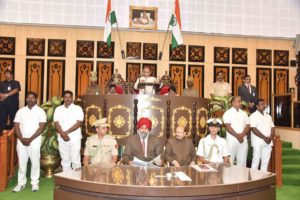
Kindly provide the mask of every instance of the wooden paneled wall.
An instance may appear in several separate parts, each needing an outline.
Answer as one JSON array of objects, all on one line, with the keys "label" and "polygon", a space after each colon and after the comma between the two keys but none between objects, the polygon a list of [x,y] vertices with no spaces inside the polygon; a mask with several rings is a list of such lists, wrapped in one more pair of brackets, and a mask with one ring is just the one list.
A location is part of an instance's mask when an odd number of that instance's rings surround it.
[{"label": "wooden paneled wall", "polygon": [[[264,92],[270,92],[277,90],[282,92],[284,88],[296,87],[294,80],[297,68],[289,66],[289,62],[294,59],[293,39],[283,39],[209,35],[201,34],[191,34],[183,33],[184,45],[170,51],[171,34],[168,35],[166,45],[162,48],[163,41],[165,33],[161,32],[132,30],[120,30],[122,44],[120,45],[118,36],[114,27],[112,33],[113,46],[109,48],[101,41],[103,37],[103,29],[96,28],[70,27],[31,26],[2,24],[0,28],[0,40],[10,45],[6,50],[0,49],[0,64],[4,62],[3,57],[6,61],[14,62],[15,70],[15,77],[24,88],[26,84],[32,86],[21,91],[19,99],[24,99],[25,91],[33,89],[40,93],[39,97],[44,101],[53,95],[60,94],[62,89],[69,89],[78,95],[83,94],[88,83],[89,71],[94,70],[98,71],[98,82],[104,84],[111,75],[113,71],[117,69],[124,79],[130,79],[133,83],[138,76],[144,64],[155,64],[157,76],[161,76],[171,68],[179,67],[180,72],[175,70],[169,74],[180,84],[179,93],[184,89],[187,76],[192,74],[195,85],[199,90],[201,96],[209,97],[209,89],[214,80],[214,66],[227,68],[228,73],[226,77],[232,86],[234,93],[242,78],[235,75],[241,70],[235,67],[247,67],[247,73],[251,75],[252,84],[260,87],[259,92],[263,98],[268,98]],[[26,70],[31,73],[26,61],[30,59],[38,59],[43,60],[44,64],[43,70],[39,71],[39,79],[33,79],[26,74]],[[65,60],[65,71],[53,71],[48,60]],[[279,72],[274,69],[284,69],[288,70],[289,79],[281,79],[278,84],[274,77]],[[122,59],[121,52],[121,46],[125,52],[131,55],[131,59]],[[109,71],[103,71],[104,67],[100,62],[109,62]],[[263,70],[269,75],[269,80],[261,79]],[[161,48],[164,52],[161,60],[156,59]],[[203,66],[199,74],[195,74],[196,66]],[[136,50],[127,49],[127,44],[131,48],[138,42]],[[261,84],[268,84],[269,88],[261,86]],[[2,64],[0,74],[3,79]],[[40,84],[33,87],[32,82]],[[56,83],[53,78],[61,80]],[[21,100],[21,106],[25,103]],[[86,70],[83,63],[86,63]]]}]

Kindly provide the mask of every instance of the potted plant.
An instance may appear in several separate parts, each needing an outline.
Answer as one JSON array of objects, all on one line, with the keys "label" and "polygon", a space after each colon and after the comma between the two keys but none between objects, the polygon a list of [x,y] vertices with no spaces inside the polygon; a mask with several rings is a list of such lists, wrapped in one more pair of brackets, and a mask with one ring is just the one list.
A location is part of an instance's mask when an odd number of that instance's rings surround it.
[{"label": "potted plant", "polygon": [[49,101],[42,104],[41,107],[46,112],[47,116],[47,124],[45,129],[42,134],[41,153],[41,168],[44,172],[46,177],[50,179],[53,175],[53,173],[57,168],[59,166],[60,166],[61,159],[59,154],[58,145],[57,134],[55,128],[53,119],[54,115],[54,112],[57,107],[61,105],[63,99],[60,97],[54,96]]}]

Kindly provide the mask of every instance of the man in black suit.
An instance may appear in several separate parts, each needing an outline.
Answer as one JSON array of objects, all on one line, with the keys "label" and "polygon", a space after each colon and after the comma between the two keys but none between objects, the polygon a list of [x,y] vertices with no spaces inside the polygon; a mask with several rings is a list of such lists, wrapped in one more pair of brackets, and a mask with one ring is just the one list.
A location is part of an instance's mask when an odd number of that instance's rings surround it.
[{"label": "man in black suit", "polygon": [[255,109],[254,104],[257,98],[258,98],[257,93],[257,88],[252,85],[251,84],[251,79],[250,75],[246,75],[244,78],[244,84],[240,85],[238,89],[238,94],[242,99],[242,100],[247,102],[249,105],[249,109],[251,113],[255,111]]}]

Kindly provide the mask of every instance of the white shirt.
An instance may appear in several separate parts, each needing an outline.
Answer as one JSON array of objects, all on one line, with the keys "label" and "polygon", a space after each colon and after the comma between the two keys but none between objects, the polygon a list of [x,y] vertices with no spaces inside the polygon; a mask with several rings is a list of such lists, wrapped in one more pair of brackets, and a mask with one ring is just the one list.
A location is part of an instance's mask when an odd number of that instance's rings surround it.
[{"label": "white shirt", "polygon": [[[68,108],[63,105],[60,106],[55,109],[54,116],[54,122],[58,122],[62,129],[62,131],[66,131],[74,125],[78,121],[83,121],[84,117],[84,115],[83,111],[81,107],[72,103],[73,104],[70,104]],[[68,134],[68,135],[70,138],[71,139],[82,139],[81,128],[79,128],[74,131]],[[60,136],[59,134],[59,139],[63,139]]]},{"label": "white shirt", "polygon": [[[227,124],[231,124],[231,126],[233,129],[237,134],[241,134],[246,126],[249,124],[250,124],[249,119],[246,113],[240,109],[238,111],[233,107],[232,107],[224,113],[223,118],[224,124],[229,123]],[[235,141],[237,139],[227,131],[226,132],[226,139],[231,141]],[[246,137],[246,135],[244,138],[245,141]]]},{"label": "white shirt", "polygon": [[229,156],[230,155],[228,149],[226,140],[217,135],[214,141],[209,133],[205,138],[203,138],[201,139],[198,146],[197,155],[203,157],[207,160],[211,162],[223,162],[223,157]]},{"label": "white shirt", "polygon": [[[271,134],[271,130],[274,126],[271,116],[265,113],[263,113],[263,114],[258,111],[255,111],[254,113],[250,115],[249,120],[250,118],[250,126],[253,127],[257,128],[264,136],[269,137]],[[252,146],[256,144],[261,144],[266,142],[261,138],[257,136],[252,132],[251,133],[251,142]],[[270,146],[273,146],[273,142],[271,140]]]},{"label": "white shirt", "polygon": [[[40,122],[41,123],[45,123],[47,120],[45,111],[41,108],[39,106],[35,105],[30,110],[28,106],[22,108],[18,110],[15,117],[14,122],[20,123],[20,130],[22,137],[27,138],[29,138],[34,135],[34,133],[38,130]],[[37,138],[41,137],[42,136],[38,136]]]},{"label": "white shirt", "polygon": [[[143,82],[140,81],[144,81],[144,83],[153,83],[157,80],[156,79],[155,77],[141,77],[139,78],[138,78],[134,85],[134,89],[138,90],[138,84]],[[145,86],[145,89],[139,89],[139,94],[147,94],[151,95],[155,94],[155,90],[154,90],[153,86]]]}]

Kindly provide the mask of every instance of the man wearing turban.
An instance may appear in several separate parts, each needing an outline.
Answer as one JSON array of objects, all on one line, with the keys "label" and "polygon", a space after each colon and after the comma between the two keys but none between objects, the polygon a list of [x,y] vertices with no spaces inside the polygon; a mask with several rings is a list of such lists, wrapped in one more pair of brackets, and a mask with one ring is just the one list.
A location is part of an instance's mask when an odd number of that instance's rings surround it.
[{"label": "man wearing turban", "polygon": [[152,123],[150,119],[146,118],[142,118],[138,121],[137,126],[138,130],[137,131],[138,134],[132,136],[127,140],[122,160],[124,164],[135,165],[147,165],[158,164],[156,161],[157,159],[161,154],[163,150],[162,144],[156,136],[150,134],[151,126],[152,128]]}]

